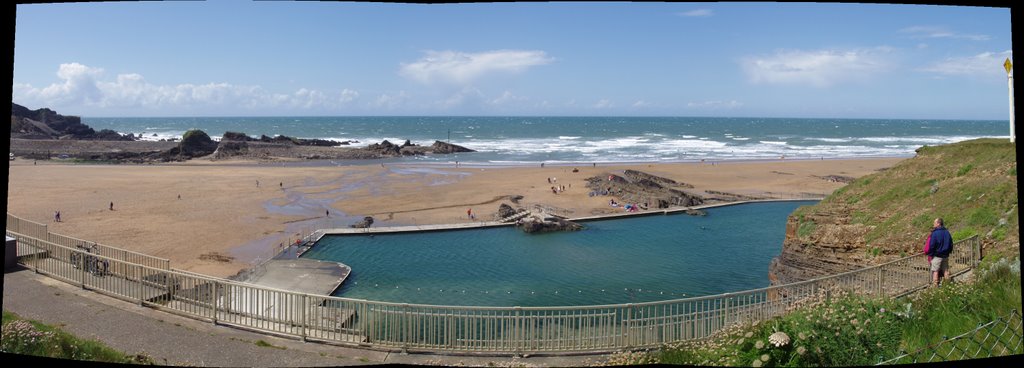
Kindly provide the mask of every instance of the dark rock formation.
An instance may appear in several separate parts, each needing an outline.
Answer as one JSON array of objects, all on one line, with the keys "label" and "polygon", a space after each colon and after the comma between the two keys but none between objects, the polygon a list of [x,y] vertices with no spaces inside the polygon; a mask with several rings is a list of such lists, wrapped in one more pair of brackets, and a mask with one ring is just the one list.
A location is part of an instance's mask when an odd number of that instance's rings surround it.
[{"label": "dark rock formation", "polygon": [[522,212],[526,212],[526,209],[516,209],[512,207],[507,204],[502,203],[499,207],[498,212],[498,219],[504,219]]},{"label": "dark rock formation", "polygon": [[625,177],[607,173],[586,179],[588,188],[597,194],[605,193],[619,198],[621,203],[648,204],[648,208],[667,208],[671,206],[693,206],[703,204],[703,198],[698,195],[689,193],[676,188],[692,188],[692,186],[669,179],[633,170],[626,170]]},{"label": "dark rock formation", "polygon": [[439,141],[435,141],[432,147],[432,153],[446,154],[464,152],[476,152],[476,151],[460,146],[452,144]]},{"label": "dark rock formation", "polygon": [[201,130],[191,130],[184,133],[182,140],[179,144],[178,149],[179,155],[187,157],[200,157],[208,155],[217,150],[218,144],[209,137],[206,133]]},{"label": "dark rock formation", "polygon": [[352,228],[368,228],[372,225],[374,221],[373,217],[369,216],[365,216],[363,220],[355,224],[349,226]]},{"label": "dark rock formation", "polygon": [[541,233],[557,231],[575,231],[582,230],[583,226],[577,223],[556,217],[550,217],[542,219],[533,216],[529,216],[516,223],[518,224],[516,226],[526,233]]},{"label": "dark rock formation", "polygon": [[707,216],[707,213],[704,211],[696,209],[688,209],[684,212],[688,215],[695,216]]},{"label": "dark rock formation", "polygon": [[378,144],[370,144],[367,149],[378,154],[382,156],[388,157],[393,156],[397,156],[401,155],[400,151],[401,147],[392,143],[387,140],[385,140]]},{"label": "dark rock formation", "polygon": [[233,132],[229,131],[224,133],[220,141],[222,142],[231,141],[243,142],[247,142],[255,140],[244,133],[238,132]]},{"label": "dark rock formation", "polygon": [[131,141],[135,140],[134,135],[122,135],[111,130],[103,130],[98,133],[92,128],[82,123],[80,117],[61,115],[47,108],[43,108],[36,110],[31,110],[12,102],[11,126],[10,130],[11,138],[32,139],[63,139],[96,140]]}]

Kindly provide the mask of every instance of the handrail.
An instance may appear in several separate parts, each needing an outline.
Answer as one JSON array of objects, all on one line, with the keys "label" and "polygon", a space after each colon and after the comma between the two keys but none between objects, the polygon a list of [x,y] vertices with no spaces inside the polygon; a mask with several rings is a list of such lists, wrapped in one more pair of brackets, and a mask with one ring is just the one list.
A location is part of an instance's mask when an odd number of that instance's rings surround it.
[{"label": "handrail", "polygon": [[[72,267],[73,254],[87,254],[79,249],[8,229],[7,233],[17,237],[20,244],[36,250],[20,256],[19,261],[44,274],[89,289],[144,305],[214,322],[243,326],[263,331],[364,347],[442,352],[487,352],[496,353],[608,351],[658,346],[665,343],[705,338],[740,321],[764,320],[775,316],[826,290],[864,288],[864,292],[898,296],[928,284],[929,278],[911,263],[925,255],[913,255],[865,268],[788,284],[722,294],[640,303],[577,306],[523,307],[448,306],[387,302],[309,294],[261,286],[174,269],[166,269],[138,263],[129,257],[95,256],[110,263],[110,273],[97,275],[86,272],[85,267]],[[980,243],[978,235],[957,242],[950,260],[952,274],[961,273],[977,266]],[[9,214],[8,222],[38,232],[41,224],[27,222],[23,224]]]}]

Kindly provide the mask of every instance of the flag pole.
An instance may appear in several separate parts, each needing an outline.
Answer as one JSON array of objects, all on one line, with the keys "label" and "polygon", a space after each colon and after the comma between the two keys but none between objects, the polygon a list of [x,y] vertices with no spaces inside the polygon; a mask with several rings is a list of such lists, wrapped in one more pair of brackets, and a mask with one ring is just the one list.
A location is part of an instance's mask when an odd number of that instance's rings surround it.
[{"label": "flag pole", "polygon": [[1013,143],[1015,142],[1015,120],[1014,105],[1013,84],[1012,63],[1008,57],[1004,63],[1004,68],[1006,69],[1008,78],[1009,113],[1010,137],[1010,142]]}]

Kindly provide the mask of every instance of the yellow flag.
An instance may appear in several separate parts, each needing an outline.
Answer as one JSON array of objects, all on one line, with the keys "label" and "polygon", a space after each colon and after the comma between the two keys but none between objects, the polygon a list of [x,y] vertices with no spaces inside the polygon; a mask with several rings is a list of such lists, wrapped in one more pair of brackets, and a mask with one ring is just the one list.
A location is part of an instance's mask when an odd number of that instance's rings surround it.
[{"label": "yellow flag", "polygon": [[1009,75],[1012,69],[1012,64],[1009,58],[1007,58],[1004,63],[1004,67]]}]

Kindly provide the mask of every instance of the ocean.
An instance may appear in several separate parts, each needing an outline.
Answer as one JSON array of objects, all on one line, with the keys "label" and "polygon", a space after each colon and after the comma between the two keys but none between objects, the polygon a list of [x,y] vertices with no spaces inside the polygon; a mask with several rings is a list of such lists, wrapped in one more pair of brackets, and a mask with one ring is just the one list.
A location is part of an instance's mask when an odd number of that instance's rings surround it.
[{"label": "ocean", "polygon": [[84,117],[82,122],[96,129],[110,129],[123,133],[142,134],[147,141],[178,137],[191,128],[201,129],[217,140],[226,131],[242,132],[258,138],[260,134],[359,142],[351,145],[358,147],[387,140],[400,144],[407,140],[420,145],[430,145],[436,140],[446,141],[479,151],[474,153],[409,157],[397,161],[433,163],[448,163],[459,161],[468,165],[510,166],[531,165],[540,162],[556,164],[690,162],[703,160],[786,159],[905,157],[914,156],[914,150],[924,145],[937,145],[985,137],[1008,138],[1008,122],[996,120],[902,120],[866,119],[731,118],[679,117],[219,117],[153,118],[114,118]]}]

